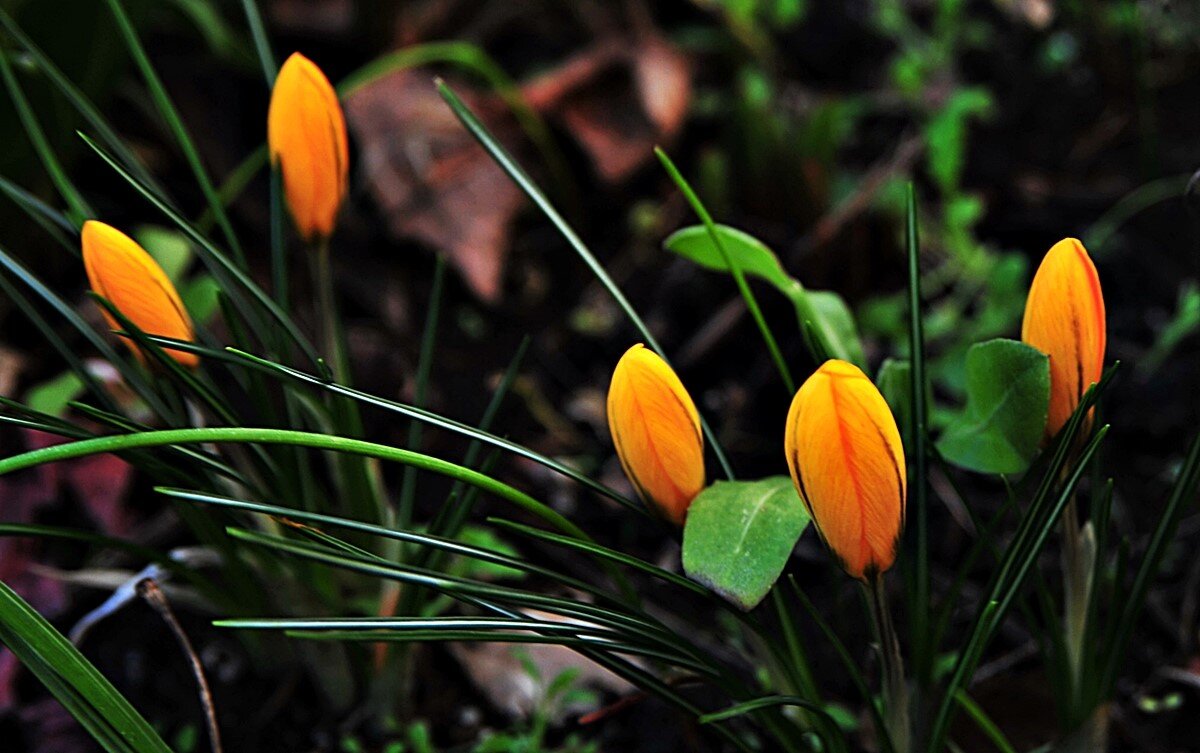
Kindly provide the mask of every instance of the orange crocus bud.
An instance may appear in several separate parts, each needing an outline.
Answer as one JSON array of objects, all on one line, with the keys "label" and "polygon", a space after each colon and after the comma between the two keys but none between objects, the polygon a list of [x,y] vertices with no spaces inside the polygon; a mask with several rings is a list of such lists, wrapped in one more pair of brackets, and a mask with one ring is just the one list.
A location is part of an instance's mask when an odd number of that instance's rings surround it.
[{"label": "orange crocus bud", "polygon": [[[99,221],[89,220],[82,227],[82,254],[88,280],[93,291],[104,298],[124,316],[146,334],[188,341],[193,340],[192,323],[174,286],[157,262],[135,241],[117,229]],[[166,353],[184,367],[194,367],[199,363],[196,354],[165,348]],[[123,328],[107,310],[101,310],[110,327],[116,330]],[[125,339],[126,344],[144,364],[145,356],[132,340]]]},{"label": "orange crocus bud", "polygon": [[607,416],[616,451],[626,475],[645,502],[674,524],[682,525],[689,505],[704,486],[705,478],[702,431],[699,416],[693,402],[676,374],[662,358],[638,343],[624,354],[614,370],[607,399]]},{"label": "orange crocus bud", "polygon": [[1034,277],[1027,300],[1022,327],[1022,340],[1049,356],[1051,390],[1046,433],[1047,439],[1056,434],[1070,418],[1088,387],[1101,379],[1106,345],[1106,322],[1104,302],[1097,271],[1082,243],[1074,238],[1067,238],[1057,243],[1047,252]]},{"label": "orange crocus bud", "polygon": [[795,485],[819,533],[849,575],[865,581],[888,570],[894,562],[904,520],[906,500],[906,469],[901,439],[894,416],[877,388],[856,365],[840,360],[828,360],[806,380],[795,395],[788,414],[785,437],[787,461]]},{"label": "orange crocus bud", "polygon": [[299,53],[293,53],[282,66],[275,82],[268,111],[268,142],[272,163],[280,168],[287,202],[298,232],[307,241],[329,237],[334,229],[338,212],[348,187],[348,147],[345,120],[334,89],[318,67]]}]

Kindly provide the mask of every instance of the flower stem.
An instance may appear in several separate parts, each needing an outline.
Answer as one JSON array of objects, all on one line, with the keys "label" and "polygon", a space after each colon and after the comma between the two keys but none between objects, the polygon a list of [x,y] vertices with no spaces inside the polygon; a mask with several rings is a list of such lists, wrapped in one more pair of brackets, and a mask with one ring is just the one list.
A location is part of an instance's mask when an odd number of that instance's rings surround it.
[{"label": "flower stem", "polygon": [[887,729],[883,732],[890,737],[895,753],[908,753],[911,749],[911,736],[907,686],[899,643],[890,611],[887,604],[886,591],[881,573],[871,576],[865,586],[880,645],[880,653],[882,661],[882,694],[884,705],[884,719]]}]

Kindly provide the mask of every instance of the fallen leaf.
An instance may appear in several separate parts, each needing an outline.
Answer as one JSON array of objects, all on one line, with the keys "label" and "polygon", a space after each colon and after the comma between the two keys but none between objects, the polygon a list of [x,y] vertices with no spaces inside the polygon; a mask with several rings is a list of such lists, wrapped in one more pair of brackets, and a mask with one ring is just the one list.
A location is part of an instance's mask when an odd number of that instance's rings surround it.
[{"label": "fallen leaf", "polygon": [[[445,253],[478,297],[492,303],[499,297],[510,227],[523,199],[520,191],[474,140],[441,99],[427,73],[399,71],[372,82],[345,100],[346,117],[355,135],[365,184],[384,215],[390,232],[399,237],[415,238]],[[511,141],[517,128],[497,98],[478,93],[456,83],[453,88],[503,142]]]},{"label": "fallen leaf", "polygon": [[[526,717],[535,710],[548,685],[565,672],[576,671],[575,685],[614,694],[626,694],[635,690],[632,685],[609,670],[569,648],[551,644],[533,644],[518,646],[507,643],[474,642],[449,644],[451,653],[463,666],[468,676],[494,707],[513,718]],[[531,618],[575,624],[579,621],[531,609],[527,614]],[[577,705],[557,710],[561,717],[594,711],[594,703],[587,708]],[[530,673],[521,659],[522,654],[536,670],[536,677]],[[562,717],[551,721],[560,722]]]},{"label": "fallen leaf", "polygon": [[609,183],[620,183],[652,158],[654,146],[670,142],[682,127],[691,97],[690,72],[686,57],[658,35],[644,32],[633,39],[621,39],[599,44],[569,59],[560,66],[534,79],[522,88],[525,97],[535,109],[560,117],[569,132],[587,151],[600,178]]}]

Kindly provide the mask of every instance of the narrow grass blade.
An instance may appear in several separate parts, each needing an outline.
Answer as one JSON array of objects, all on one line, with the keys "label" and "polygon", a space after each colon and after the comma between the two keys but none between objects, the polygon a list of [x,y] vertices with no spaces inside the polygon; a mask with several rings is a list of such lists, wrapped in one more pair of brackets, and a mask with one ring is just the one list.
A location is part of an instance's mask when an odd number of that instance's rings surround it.
[{"label": "narrow grass blade", "polygon": [[1075,467],[1064,483],[1056,499],[1051,499],[1051,493],[1069,456],[1069,450],[1080,430],[1085,416],[1102,388],[1108,383],[1113,372],[1111,368],[1099,385],[1093,386],[1085,395],[1078,410],[1061,433],[1054,459],[1047,470],[1046,475],[1005,555],[989,589],[984,607],[974,622],[947,685],[946,693],[937,711],[930,738],[930,751],[940,750],[945,740],[953,713],[957,706],[955,695],[958,690],[966,687],[984,648],[1019,592],[1041,549],[1060,516],[1092,456],[1097,450],[1107,431],[1107,427],[1100,428],[1080,454]]},{"label": "narrow grass blade", "polygon": [[314,364],[320,364],[321,360],[315,349],[288,314],[258,286],[248,274],[231,261],[199,231],[151,189],[140,182],[125,169],[101,147],[83,133],[78,135],[109,165],[199,246],[201,258],[210,271],[222,284],[222,289],[235,303],[255,328],[264,331],[269,331],[269,324],[259,316],[259,312],[249,308],[239,291],[248,294],[253,301],[287,332],[290,338]]},{"label": "narrow grass blade", "polygon": [[26,133],[43,165],[60,195],[68,205],[71,218],[76,227],[82,226],[84,220],[93,215],[93,210],[68,176],[50,144],[19,83],[11,66],[8,53],[0,48],[0,75],[8,92]]},{"label": "narrow grass blade", "polygon": [[1133,584],[1123,602],[1124,606],[1120,613],[1115,639],[1106,651],[1106,661],[1100,685],[1101,697],[1106,697],[1111,692],[1122,664],[1137,621],[1144,606],[1152,580],[1158,573],[1167,548],[1173,539],[1186,505],[1195,501],[1200,487],[1200,433],[1193,440],[1135,576]]},{"label": "narrow grass blade", "polygon": [[759,329],[770,355],[779,372],[789,396],[796,392],[796,385],[785,359],[739,264],[728,252],[717,231],[714,220],[690,184],[683,176],[668,155],[660,148],[656,147],[654,151],[666,171],[691,206],[694,212],[707,229],[710,240],[717,249],[733,277],[747,308]]},{"label": "narrow grass blade", "polygon": [[492,517],[487,519],[489,523],[501,528],[523,536],[581,552],[632,568],[683,589],[702,596],[712,596],[708,589],[684,577],[629,555],[592,542],[588,542],[535,528],[511,521]]},{"label": "narrow grass blade", "polygon": [[920,688],[926,688],[932,683],[933,653],[928,643],[929,632],[927,618],[930,613],[930,586],[928,520],[928,450],[925,360],[920,281],[920,253],[915,189],[911,181],[908,185],[906,208],[906,240],[908,263],[909,322],[911,375],[909,397],[912,409],[914,447],[909,449],[912,460],[910,490],[915,493],[916,545],[915,589],[911,606],[913,635],[912,648],[917,679]]},{"label": "narrow grass blade", "polygon": [[109,753],[171,753],[170,749],[143,718],[73,645],[4,583],[0,583],[0,639],[51,691]]},{"label": "narrow grass blade", "polygon": [[6,196],[50,235],[70,254],[77,258],[81,257],[81,251],[78,245],[77,229],[65,215],[5,178],[0,177],[0,189]]},{"label": "narrow grass blade", "polygon": [[[438,80],[438,90],[456,116],[496,162],[546,216],[603,286],[645,340],[646,344],[669,363],[666,353],[631,304],[586,245],[554,207],[538,186],[453,91],[443,82]],[[735,477],[724,451],[707,422],[701,418],[704,433],[726,476],[731,479]]]},{"label": "narrow grass blade", "polygon": [[558,572],[509,556],[442,537],[396,529],[341,517],[241,500],[203,492],[164,487],[158,487],[155,491],[166,496],[195,503],[265,515],[288,520],[335,527],[379,537],[426,547],[544,577],[561,584],[605,598],[604,592],[589,584]]},{"label": "narrow grass blade", "polygon": [[159,415],[168,416],[172,414],[137,365],[123,357],[68,304],[12,257],[0,246],[0,265],[6,269],[18,280],[49,305],[77,331],[121,374],[122,378],[134,391],[143,400]]},{"label": "narrow grass blade", "polygon": [[245,270],[246,260],[228,217],[189,133],[145,51],[131,22],[124,10],[120,0],[106,0],[115,19],[123,40],[146,83],[155,105],[178,144],[230,247],[239,266]]},{"label": "narrow grass blade", "polygon": [[[413,405],[419,408],[425,403],[437,338],[446,265],[445,257],[439,253],[436,260],[431,292],[422,335],[415,379]],[[417,477],[415,469],[410,466],[405,468],[402,479],[396,519],[398,527],[404,529],[411,527],[416,490]],[[406,447],[411,450],[419,450],[422,440],[422,422],[413,419],[410,423],[407,438]]]},{"label": "narrow grass blade", "polygon": [[531,608],[555,613],[561,616],[620,630],[631,640],[636,637],[665,649],[685,649],[689,644],[659,624],[644,617],[567,598],[561,598],[511,587],[481,582],[389,562],[373,555],[356,555],[334,550],[330,547],[234,528],[227,532],[236,539],[313,561],[371,576],[390,579],[431,589],[454,597],[465,595],[511,605],[517,608]]},{"label": "narrow grass blade", "polygon": [[121,158],[126,166],[144,182],[166,196],[166,191],[127,144],[122,139],[95,105],[22,30],[5,10],[0,7],[0,23],[18,44],[22,46],[40,71],[63,96],[115,154]]},{"label": "narrow grass blade", "polygon": [[868,687],[857,664],[840,638],[800,588],[794,576],[788,575],[788,581],[794,595],[817,625],[833,648],[852,683],[869,710],[876,733],[884,748],[885,753],[896,753],[881,710],[874,695]]},{"label": "narrow grass blade", "polygon": [[615,501],[632,510],[647,514],[643,506],[606,487],[564,464],[501,437],[429,411],[407,404],[378,397],[234,348],[229,348],[228,352],[244,362],[293,380],[353,398],[367,404],[426,422],[432,425],[526,458],[573,480],[593,491]]},{"label": "narrow grass blade", "polygon": [[273,86],[278,69],[256,0],[242,0],[242,4],[249,28],[268,89]]},{"label": "narrow grass blade", "polygon": [[993,744],[1000,753],[1017,753],[1016,750],[999,728],[979,705],[961,689],[956,695],[956,700],[974,721],[979,729]]},{"label": "narrow grass blade", "polygon": [[239,427],[204,428],[160,430],[130,435],[106,436],[44,448],[0,460],[0,475],[46,463],[98,454],[115,453],[136,449],[184,444],[223,443],[254,443],[292,445],[346,453],[406,464],[463,481],[514,504],[568,534],[590,540],[584,532],[560,514],[526,494],[504,483],[454,463],[418,453],[356,439],[291,430]]}]

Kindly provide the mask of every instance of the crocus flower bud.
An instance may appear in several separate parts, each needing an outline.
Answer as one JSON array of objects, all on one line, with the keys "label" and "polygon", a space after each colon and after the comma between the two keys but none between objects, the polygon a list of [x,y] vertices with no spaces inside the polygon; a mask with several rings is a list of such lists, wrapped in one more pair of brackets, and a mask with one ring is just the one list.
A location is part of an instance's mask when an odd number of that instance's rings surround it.
[{"label": "crocus flower bud", "polygon": [[[82,227],[82,255],[89,283],[93,291],[108,301],[125,317],[146,334],[189,341],[193,339],[192,323],[174,286],[156,261],[135,241],[117,229],[99,221],[89,220]],[[184,367],[194,367],[199,363],[196,354],[165,348],[166,353]],[[106,310],[101,311],[112,329],[122,329],[117,320]],[[145,362],[145,356],[132,340],[124,340],[139,359]]]},{"label": "crocus flower bud", "polygon": [[304,239],[309,241],[330,236],[334,229],[338,212],[348,186],[348,150],[345,120],[334,89],[318,67],[299,53],[293,53],[282,66],[275,82],[268,111],[268,142],[272,162],[280,168],[287,202],[297,230]]},{"label": "crocus flower bud", "polygon": [[877,388],[857,366],[841,360],[829,360],[807,379],[794,396],[788,416],[785,437],[785,449],[792,479],[820,534],[849,576],[865,581],[888,570],[894,562],[904,520],[906,500],[906,469],[902,443],[894,416]]},{"label": "crocus flower bud", "polygon": [[607,416],[616,451],[626,475],[645,502],[667,519],[678,525],[683,524],[689,504],[703,488],[705,480],[702,431],[699,416],[693,402],[678,377],[666,362],[654,352],[638,344],[629,349],[622,357],[614,370],[607,399]]},{"label": "crocus flower bud", "polygon": [[1106,343],[1106,323],[1104,302],[1097,271],[1081,242],[1073,238],[1067,238],[1055,244],[1046,254],[1035,275],[1028,294],[1022,329],[1022,340],[1049,356],[1051,390],[1046,433],[1048,439],[1062,428],[1079,405],[1082,396],[1091,384],[1098,382],[1102,375]]}]

